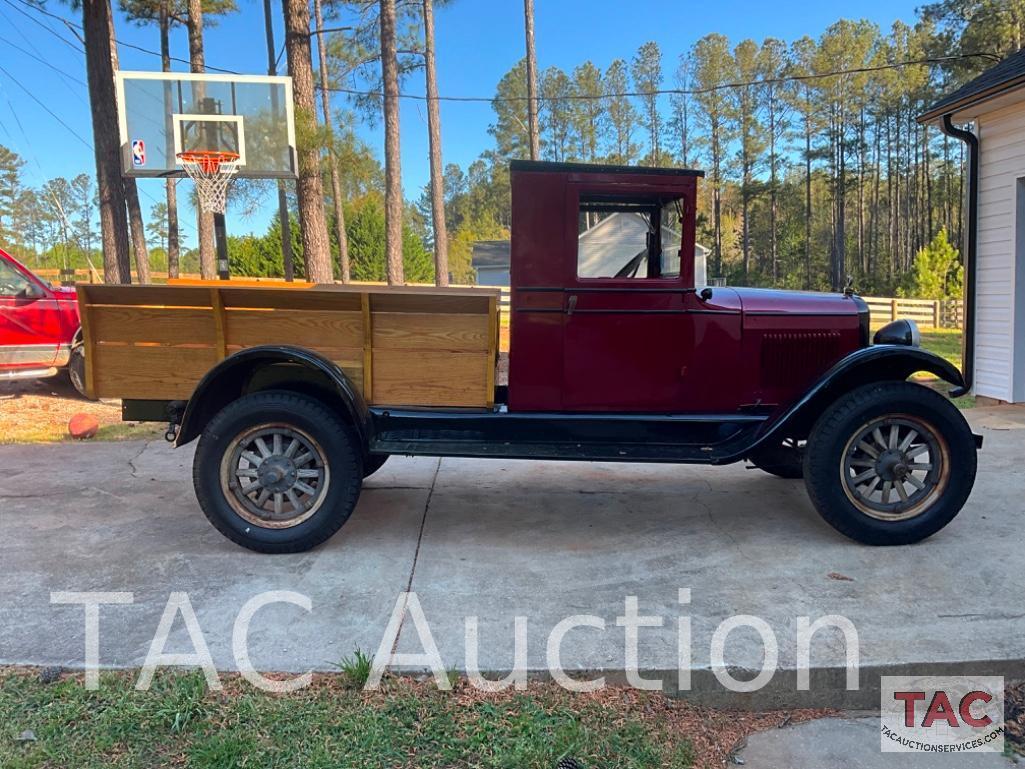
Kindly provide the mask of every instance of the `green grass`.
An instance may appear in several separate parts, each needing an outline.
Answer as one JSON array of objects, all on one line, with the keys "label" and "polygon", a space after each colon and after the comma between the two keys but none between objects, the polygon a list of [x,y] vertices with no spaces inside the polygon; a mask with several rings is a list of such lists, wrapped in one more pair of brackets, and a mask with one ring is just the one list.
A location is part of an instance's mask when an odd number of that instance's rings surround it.
[{"label": "green grass", "polygon": [[962,361],[961,356],[962,332],[958,329],[926,329],[921,332],[923,348],[927,349],[941,356],[960,369]]},{"label": "green grass", "polygon": [[[962,332],[958,329],[947,329],[930,328],[921,331],[922,347],[944,358],[960,370],[962,363]],[[975,396],[966,396],[953,399],[953,403],[960,409],[974,408],[975,404]],[[922,379],[944,392],[950,389],[949,385],[931,376],[922,375]]]},{"label": "green grass", "polygon": [[[225,679],[225,692],[207,692],[201,673],[159,674],[150,692],[136,692],[130,673],[104,673],[99,692],[86,692],[77,677],[44,686],[32,672],[0,672],[0,765],[6,769],[73,767],[81,769],[185,767],[189,769],[291,768],[315,769],[416,767],[420,769],[467,767],[552,769],[561,758],[571,754],[588,767],[636,769],[693,766],[691,744],[666,723],[670,707],[655,701],[662,695],[641,695],[631,703],[614,698],[575,697],[552,687],[535,687],[529,692],[482,696],[464,688],[454,693],[439,692],[432,686],[392,680],[385,691],[367,694],[340,684],[339,677],[319,677],[309,689],[290,695],[267,695],[236,679]],[[18,736],[31,729],[37,741],[21,743]]]},{"label": "green grass", "polygon": [[341,674],[348,685],[352,688],[359,689],[365,685],[371,672],[373,660],[370,656],[357,647],[351,657],[344,657],[338,665]]}]

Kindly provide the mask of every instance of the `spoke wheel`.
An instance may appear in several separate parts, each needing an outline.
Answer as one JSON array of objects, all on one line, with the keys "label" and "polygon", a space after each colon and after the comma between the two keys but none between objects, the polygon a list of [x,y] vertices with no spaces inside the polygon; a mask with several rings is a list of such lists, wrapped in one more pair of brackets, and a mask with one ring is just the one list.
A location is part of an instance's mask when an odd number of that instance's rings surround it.
[{"label": "spoke wheel", "polygon": [[885,521],[907,520],[925,512],[943,492],[949,480],[950,466],[949,450],[943,437],[926,421],[909,415],[886,415],[864,424],[850,439],[843,454],[841,472],[845,491],[852,503],[868,516]]},{"label": "spoke wheel", "polygon": [[231,450],[224,453],[220,475],[223,494],[238,515],[256,526],[279,529],[297,526],[312,517],[321,506],[330,486],[330,474],[323,449],[312,436],[292,425],[269,423],[255,426],[234,437]]}]

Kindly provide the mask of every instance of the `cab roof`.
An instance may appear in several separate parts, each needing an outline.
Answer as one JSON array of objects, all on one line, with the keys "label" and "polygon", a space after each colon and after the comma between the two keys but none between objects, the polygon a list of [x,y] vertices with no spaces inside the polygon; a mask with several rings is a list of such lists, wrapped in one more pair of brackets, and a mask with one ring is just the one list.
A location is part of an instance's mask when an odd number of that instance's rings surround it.
[{"label": "cab roof", "polygon": [[616,174],[643,175],[704,177],[705,172],[701,170],[673,168],[580,163],[522,160],[511,160],[510,165],[511,171],[528,172],[572,173]]}]

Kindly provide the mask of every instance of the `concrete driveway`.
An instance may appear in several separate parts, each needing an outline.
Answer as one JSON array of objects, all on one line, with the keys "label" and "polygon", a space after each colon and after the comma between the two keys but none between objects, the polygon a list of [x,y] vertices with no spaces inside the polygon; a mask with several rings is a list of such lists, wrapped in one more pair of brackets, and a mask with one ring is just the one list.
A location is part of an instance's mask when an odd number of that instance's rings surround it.
[{"label": "concrete driveway", "polygon": [[[233,669],[232,626],[243,603],[264,590],[292,590],[311,598],[312,611],[280,603],[261,610],[251,624],[252,662],[261,670],[327,669],[357,648],[376,651],[401,592],[416,592],[447,669],[466,668],[466,617],[478,617],[481,670],[501,673],[513,668],[514,616],[526,617],[527,661],[532,670],[546,669],[546,645],[555,626],[569,615],[596,615],[606,626],[569,629],[562,645],[562,662],[568,671],[602,671],[619,681],[625,666],[624,628],[616,626],[627,596],[637,596],[640,614],[662,617],[662,625],[639,630],[639,666],[643,675],[662,678],[664,689],[678,690],[678,618],[691,618],[691,696],[711,704],[876,707],[879,674],[942,672],[1025,678],[1025,571],[1021,569],[1025,523],[1025,411],[1006,408],[968,412],[986,441],[974,494],[954,524],[918,546],[881,549],[852,544],[818,519],[800,481],[784,481],[738,465],[726,468],[394,458],[367,483],[357,510],[338,536],[317,551],[295,556],[262,556],[238,548],[215,532],[197,507],[191,485],[192,447],[175,451],[162,442],[0,446],[0,565],[0,663],[80,666],[84,655],[83,607],[50,605],[51,591],[130,591],[134,603],[101,610],[100,661],[111,666],[141,665],[172,590],[187,592],[218,668]],[[721,687],[709,670],[712,635],[723,619],[737,614],[762,617],[778,641],[780,670],[767,686],[752,694],[736,694]],[[854,623],[860,644],[861,678],[856,692],[845,688],[844,649],[839,633],[825,630],[814,638],[811,692],[796,691],[797,618],[842,615]],[[729,635],[724,660],[738,678],[751,677],[762,663],[762,645],[752,628],[741,627]],[[420,651],[419,638],[407,612],[397,644],[398,651]],[[190,651],[180,618],[167,650]],[[690,604],[680,604],[681,589],[690,589]]]}]

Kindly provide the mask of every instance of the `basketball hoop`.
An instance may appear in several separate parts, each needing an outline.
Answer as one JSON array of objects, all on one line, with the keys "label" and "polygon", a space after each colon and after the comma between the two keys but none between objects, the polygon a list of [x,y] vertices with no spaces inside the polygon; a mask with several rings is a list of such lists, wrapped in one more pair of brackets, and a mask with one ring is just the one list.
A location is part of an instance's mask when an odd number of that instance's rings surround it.
[{"label": "basketball hoop", "polygon": [[226,206],[226,193],[233,176],[237,173],[240,157],[238,153],[218,151],[196,150],[178,153],[177,157],[188,176],[194,181],[201,208],[206,212],[225,214]]}]

